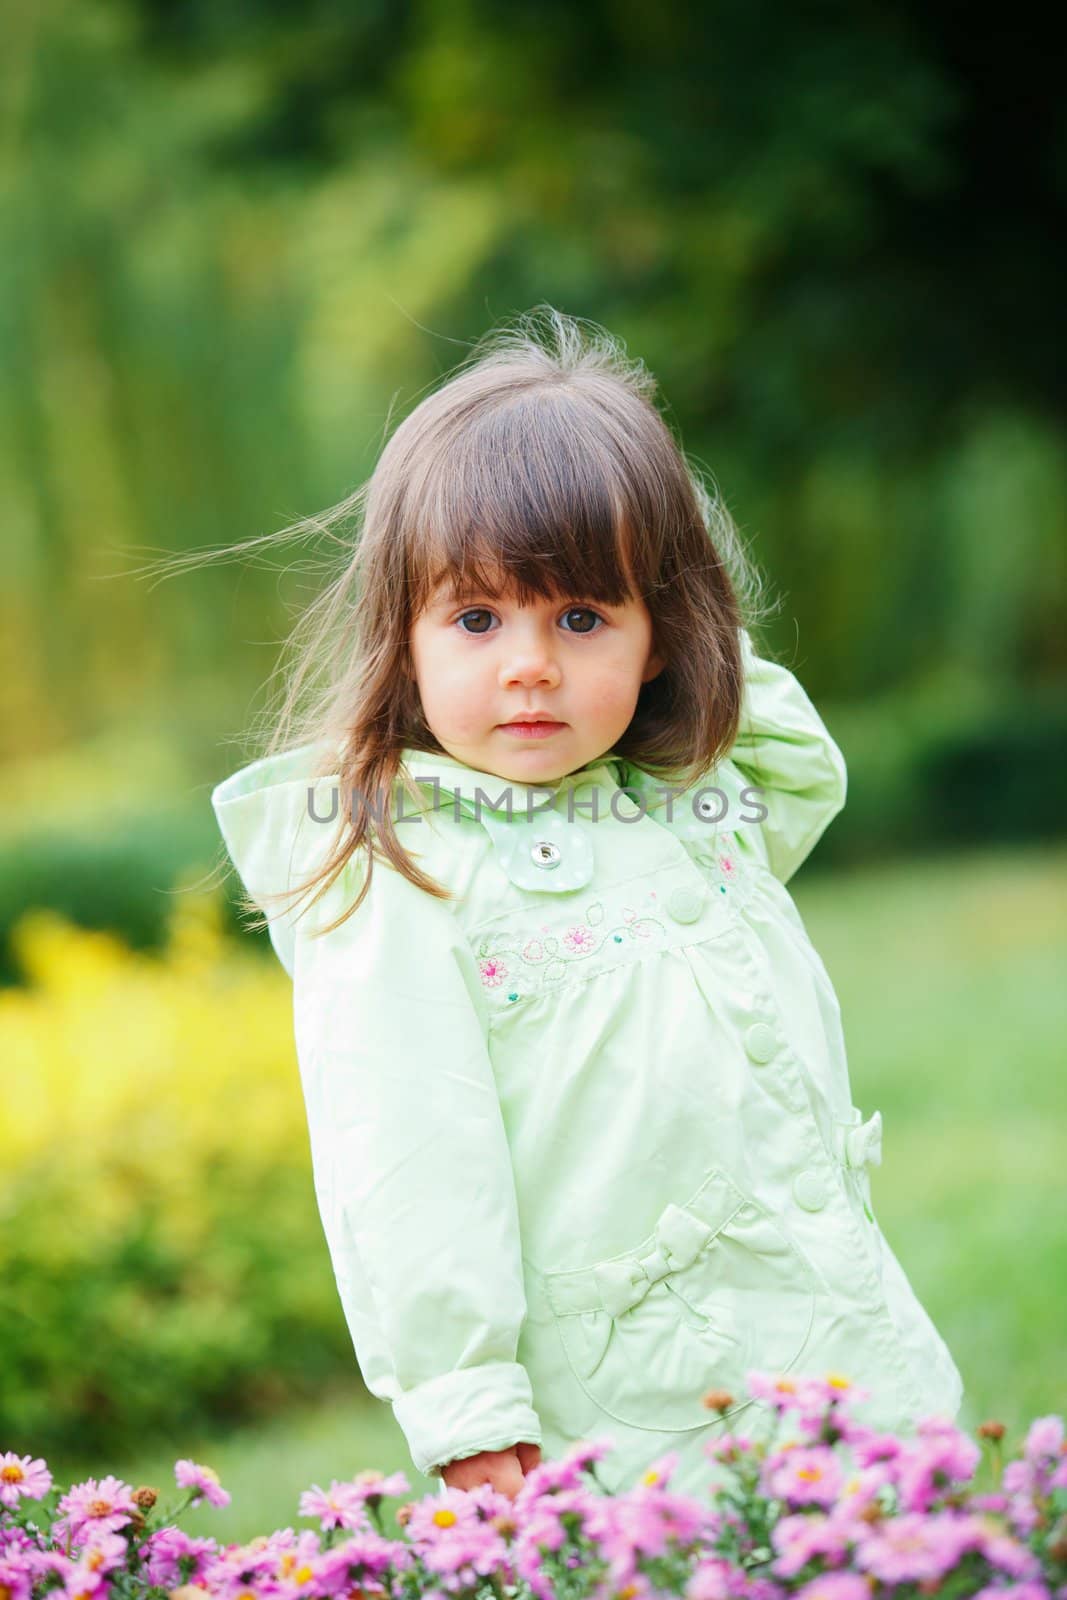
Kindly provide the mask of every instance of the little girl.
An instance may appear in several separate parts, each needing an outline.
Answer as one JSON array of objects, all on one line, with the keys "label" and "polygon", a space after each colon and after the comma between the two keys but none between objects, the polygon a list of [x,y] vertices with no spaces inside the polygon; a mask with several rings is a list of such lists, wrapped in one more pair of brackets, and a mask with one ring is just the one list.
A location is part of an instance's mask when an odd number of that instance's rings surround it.
[{"label": "little girl", "polygon": [[871,1396],[855,1410],[874,1425],[906,1431],[924,1414],[956,1415],[963,1394],[959,1372],[876,1223],[867,1169],[880,1161],[881,1116],[853,1105],[837,998],[785,885],[846,801],[844,759],[794,675],[753,648],[742,560],[727,512],[705,492],[652,402],[653,380],[609,335],[545,308],[494,334],[393,432],[368,484],[326,521],[360,509],[360,538],[314,611],[300,674],[322,667],[327,680],[294,741],[288,717],[269,754],[220,783],[211,797],[227,848],[293,982],[295,1031],[319,1208],[347,1322],[368,1389],[391,1403],[417,1469],[464,1488],[486,1481],[513,1495],[532,1464],[585,1438],[615,1442],[597,1470],[608,1489],[627,1487],[660,1454],[678,1452],[674,1488],[699,1492],[708,1479],[705,1444],[723,1429],[757,1432],[772,1413],[746,1395],[747,1371],[842,1377]]}]

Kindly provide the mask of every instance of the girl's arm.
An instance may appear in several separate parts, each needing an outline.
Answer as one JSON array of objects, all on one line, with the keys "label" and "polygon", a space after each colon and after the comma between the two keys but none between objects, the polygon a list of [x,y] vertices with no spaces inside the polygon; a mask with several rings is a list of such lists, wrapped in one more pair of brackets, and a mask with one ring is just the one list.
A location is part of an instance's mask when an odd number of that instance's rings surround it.
[{"label": "girl's arm", "polygon": [[516,1198],[509,1149],[486,1042],[484,997],[472,953],[456,929],[449,906],[418,889],[382,861],[376,861],[371,892],[350,919],[320,938],[297,935],[294,963],[294,1019],[318,1201],[342,1303],[365,1383],[374,1395],[391,1402],[417,1470],[428,1474],[457,1459],[542,1440],[528,1376],[515,1354],[526,1309]]},{"label": "girl's arm", "polygon": [[746,835],[758,838],[761,853],[773,875],[785,884],[808,855],[829,824],[843,807],[848,787],[845,759],[798,680],[787,668],[757,655],[747,630],[742,630],[742,656],[745,679],[740,728],[729,758],[749,784],[764,791],[758,798],[769,814],[761,824],[742,822]]}]

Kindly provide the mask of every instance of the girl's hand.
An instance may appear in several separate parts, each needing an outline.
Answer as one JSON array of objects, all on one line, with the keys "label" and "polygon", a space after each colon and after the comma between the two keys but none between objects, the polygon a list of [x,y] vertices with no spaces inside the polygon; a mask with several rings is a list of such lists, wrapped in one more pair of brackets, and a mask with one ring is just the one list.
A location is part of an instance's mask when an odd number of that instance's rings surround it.
[{"label": "girl's hand", "polygon": [[540,1447],[535,1444],[522,1442],[504,1451],[484,1451],[445,1465],[441,1474],[449,1488],[470,1490],[486,1482],[510,1499],[514,1499],[522,1485],[525,1474],[542,1461]]}]

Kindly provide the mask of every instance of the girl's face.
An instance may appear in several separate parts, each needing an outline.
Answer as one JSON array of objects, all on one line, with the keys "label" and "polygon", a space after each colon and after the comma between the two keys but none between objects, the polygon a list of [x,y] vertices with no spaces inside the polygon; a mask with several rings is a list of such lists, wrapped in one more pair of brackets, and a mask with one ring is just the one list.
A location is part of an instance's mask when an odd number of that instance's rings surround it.
[{"label": "girl's face", "polygon": [[[509,589],[498,599],[472,592],[454,601],[441,588],[412,625],[411,642],[414,670],[426,722],[445,751],[468,767],[526,784],[551,783],[610,750],[632,720],[641,684],[655,677],[666,662],[652,650],[652,621],[646,605],[639,597],[611,607],[576,595],[562,600],[536,598],[520,608]],[[537,727],[515,721],[532,712],[551,719]]]}]

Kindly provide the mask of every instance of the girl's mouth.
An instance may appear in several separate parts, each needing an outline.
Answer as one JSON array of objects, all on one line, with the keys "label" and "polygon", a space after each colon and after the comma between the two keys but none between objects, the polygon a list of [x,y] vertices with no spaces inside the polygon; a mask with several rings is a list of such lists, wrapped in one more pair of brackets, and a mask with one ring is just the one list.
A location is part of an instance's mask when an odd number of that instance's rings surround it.
[{"label": "girl's mouth", "polygon": [[502,730],[507,733],[523,739],[544,739],[564,728],[566,724],[559,722],[541,721],[529,722],[513,722],[501,725]]}]

